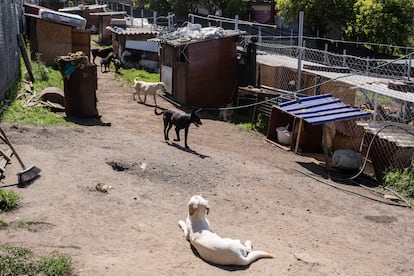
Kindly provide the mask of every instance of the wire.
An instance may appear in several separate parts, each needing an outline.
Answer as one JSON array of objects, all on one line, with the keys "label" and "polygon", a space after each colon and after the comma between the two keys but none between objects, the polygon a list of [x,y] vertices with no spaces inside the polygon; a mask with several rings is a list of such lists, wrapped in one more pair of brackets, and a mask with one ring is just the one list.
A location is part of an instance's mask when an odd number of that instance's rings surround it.
[{"label": "wire", "polygon": [[323,180],[317,177],[299,170],[295,169],[290,169],[292,170],[300,173],[317,181],[332,187],[343,191],[351,194],[359,196],[363,198],[382,203],[395,206],[402,207],[411,208],[411,205],[407,204],[407,205],[400,204],[392,202],[385,201],[375,198],[364,195],[360,193],[355,192],[348,189],[343,188]]}]

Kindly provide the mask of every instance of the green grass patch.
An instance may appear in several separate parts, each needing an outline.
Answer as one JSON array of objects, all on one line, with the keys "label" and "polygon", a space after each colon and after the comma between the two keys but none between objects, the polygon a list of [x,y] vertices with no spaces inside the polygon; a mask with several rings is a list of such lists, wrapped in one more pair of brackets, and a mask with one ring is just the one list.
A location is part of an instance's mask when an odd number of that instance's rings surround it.
[{"label": "green grass patch", "polygon": [[13,191],[9,191],[1,189],[0,190],[0,210],[7,211],[9,211],[18,207],[19,204],[21,199],[20,195]]},{"label": "green grass patch", "polygon": [[[65,120],[65,118],[60,114],[54,113],[47,107],[33,107],[27,108],[23,107],[24,98],[16,99],[19,93],[23,88],[22,82],[17,82],[12,88],[7,101],[0,106],[0,121],[35,125],[39,126],[58,125],[70,125],[71,123]],[[31,63],[35,80],[33,84],[34,90],[38,96],[45,87],[57,87],[63,90],[63,80],[60,72],[50,67],[46,67],[40,60]],[[24,67],[24,63],[21,59],[21,72],[26,72],[26,68]]]},{"label": "green grass patch", "polygon": [[402,169],[396,168],[398,169],[391,169],[386,171],[384,177],[383,176],[384,185],[396,191],[402,196],[408,198],[414,204],[414,172],[411,168]]},{"label": "green grass patch", "polygon": [[45,275],[56,276],[71,275],[72,269],[72,263],[70,257],[62,255],[54,255],[47,257],[43,257],[39,260],[35,260],[30,249],[19,247],[3,246],[0,250],[0,275]]},{"label": "green grass patch", "polygon": [[242,129],[249,131],[253,130],[259,132],[265,135],[268,127],[268,118],[261,113],[257,114],[255,119],[254,122],[251,122],[251,114],[247,113],[248,114],[241,114],[234,116],[233,121],[233,123],[240,127]]},{"label": "green grass patch", "polygon": [[158,73],[150,73],[144,70],[134,69],[136,68],[127,69],[121,68],[120,70],[120,74],[116,75],[116,77],[120,79],[125,81],[132,86],[134,83],[134,79],[138,77],[140,80],[148,82],[159,82],[160,80],[160,74]]}]

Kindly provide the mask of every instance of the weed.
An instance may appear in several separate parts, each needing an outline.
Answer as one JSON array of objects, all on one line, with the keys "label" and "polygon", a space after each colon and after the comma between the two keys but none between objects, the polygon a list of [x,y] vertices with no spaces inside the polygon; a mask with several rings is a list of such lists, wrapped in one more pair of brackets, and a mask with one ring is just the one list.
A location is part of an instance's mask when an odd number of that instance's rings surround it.
[{"label": "weed", "polygon": [[414,200],[414,170],[407,168],[405,169],[391,169],[386,171],[383,179],[386,186],[393,189],[399,193],[403,196]]},{"label": "weed", "polygon": [[0,210],[9,211],[13,209],[18,207],[19,203],[21,198],[20,195],[13,191],[8,191],[1,189],[0,190]]},{"label": "weed", "polygon": [[71,275],[72,265],[70,257],[66,256],[59,256],[59,255],[47,257],[43,257],[38,261],[34,260],[33,255],[30,249],[19,247],[3,246],[5,247],[0,248],[0,269],[1,275],[52,275],[56,276]]},{"label": "weed", "polygon": [[268,121],[264,120],[267,118],[262,114],[264,113],[258,113],[254,126],[254,128],[258,131],[262,133],[265,133],[267,131],[268,125]]},{"label": "weed", "polygon": [[0,219],[0,229],[6,228],[8,226],[7,222],[4,221]]},{"label": "weed", "polygon": [[25,220],[21,219],[16,222],[18,223],[16,223],[18,228],[25,228],[27,226],[27,222]]},{"label": "weed", "polygon": [[71,271],[72,261],[71,263],[71,258],[67,256],[54,256],[50,257],[44,257],[39,261],[38,266],[39,270],[43,272],[46,275],[66,275],[70,273]]}]

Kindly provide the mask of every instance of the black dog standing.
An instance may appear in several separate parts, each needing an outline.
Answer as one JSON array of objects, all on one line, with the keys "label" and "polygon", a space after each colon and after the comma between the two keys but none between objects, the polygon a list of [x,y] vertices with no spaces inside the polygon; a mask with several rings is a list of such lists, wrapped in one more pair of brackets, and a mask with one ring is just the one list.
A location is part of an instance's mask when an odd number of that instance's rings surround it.
[{"label": "black dog standing", "polygon": [[153,110],[157,116],[163,114],[164,130],[164,137],[167,142],[169,139],[169,131],[174,124],[177,137],[174,141],[180,141],[179,131],[184,128],[185,134],[185,148],[189,148],[187,143],[188,131],[192,122],[198,128],[202,123],[200,118],[198,114],[199,110],[194,110],[190,113],[186,113],[182,111],[178,110],[174,110],[170,109],[157,113],[156,109],[161,107],[157,107]]}]

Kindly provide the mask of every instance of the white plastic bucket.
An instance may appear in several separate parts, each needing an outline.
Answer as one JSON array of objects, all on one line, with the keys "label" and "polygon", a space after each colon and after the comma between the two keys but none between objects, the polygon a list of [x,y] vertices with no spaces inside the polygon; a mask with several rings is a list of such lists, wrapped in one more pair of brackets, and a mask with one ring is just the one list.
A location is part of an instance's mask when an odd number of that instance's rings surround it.
[{"label": "white plastic bucket", "polygon": [[291,138],[292,134],[289,130],[288,132],[288,127],[277,127],[276,129],[278,142],[281,144],[285,145],[289,145],[291,144],[292,136]]}]

